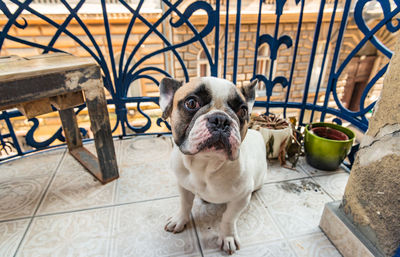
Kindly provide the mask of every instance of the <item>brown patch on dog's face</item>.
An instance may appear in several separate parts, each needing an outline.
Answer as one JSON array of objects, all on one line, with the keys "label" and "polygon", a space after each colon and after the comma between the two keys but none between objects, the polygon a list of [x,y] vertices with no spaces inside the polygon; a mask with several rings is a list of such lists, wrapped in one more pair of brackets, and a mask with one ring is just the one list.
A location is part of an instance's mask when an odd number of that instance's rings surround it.
[{"label": "brown patch on dog's face", "polygon": [[231,95],[227,102],[230,108],[235,114],[238,119],[238,122],[240,129],[241,140],[243,141],[247,133],[249,120],[249,109],[245,98],[239,89],[236,88],[235,92]]},{"label": "brown patch on dog's face", "polygon": [[[207,106],[211,100],[210,92],[208,92],[206,86],[203,84],[201,84],[201,79],[199,78],[191,81],[185,84],[180,88],[176,92],[174,96],[173,103],[173,108],[171,116],[171,120],[172,132],[175,143],[179,146],[182,144],[185,139],[187,129],[188,129],[191,121],[196,119],[200,115],[204,113],[208,110]],[[185,99],[190,97],[195,97],[199,100],[199,104],[202,105],[200,109],[194,112],[187,110],[184,105]]]}]

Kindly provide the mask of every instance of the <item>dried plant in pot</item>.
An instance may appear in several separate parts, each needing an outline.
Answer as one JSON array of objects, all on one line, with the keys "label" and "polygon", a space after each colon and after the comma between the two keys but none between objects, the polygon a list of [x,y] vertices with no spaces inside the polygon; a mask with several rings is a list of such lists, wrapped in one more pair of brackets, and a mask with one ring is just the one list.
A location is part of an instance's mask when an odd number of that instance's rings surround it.
[{"label": "dried plant in pot", "polygon": [[284,119],[272,114],[268,115],[263,114],[253,117],[252,118],[250,125],[251,128],[259,131],[262,135],[267,148],[267,158],[272,159],[279,158],[281,165],[285,164],[286,155],[286,151],[292,141],[293,137],[293,130],[290,122]]}]

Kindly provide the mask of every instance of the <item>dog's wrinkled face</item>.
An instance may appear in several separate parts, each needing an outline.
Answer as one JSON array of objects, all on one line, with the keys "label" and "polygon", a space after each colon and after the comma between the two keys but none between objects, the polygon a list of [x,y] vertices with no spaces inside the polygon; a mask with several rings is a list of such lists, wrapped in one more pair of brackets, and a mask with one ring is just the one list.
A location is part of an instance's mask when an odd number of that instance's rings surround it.
[{"label": "dog's wrinkled face", "polygon": [[231,160],[238,159],[240,145],[246,134],[249,120],[250,112],[254,102],[255,93],[254,88],[257,82],[255,81],[249,85],[238,88],[232,83],[226,80],[212,77],[206,77],[204,78],[197,78],[185,84],[169,78],[165,78],[161,81],[160,88],[160,105],[163,112],[163,118],[171,117],[170,121],[174,140],[176,144],[184,154],[193,155],[200,153],[208,153],[217,154]]}]

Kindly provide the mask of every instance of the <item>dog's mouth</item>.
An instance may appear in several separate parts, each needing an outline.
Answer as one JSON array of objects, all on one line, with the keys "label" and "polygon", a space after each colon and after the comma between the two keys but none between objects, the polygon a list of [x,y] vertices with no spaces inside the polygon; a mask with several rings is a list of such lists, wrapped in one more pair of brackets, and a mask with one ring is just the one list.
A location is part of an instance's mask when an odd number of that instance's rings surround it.
[{"label": "dog's mouth", "polygon": [[[232,161],[238,158],[240,149],[241,137],[238,124],[234,121],[227,121],[223,119],[222,115],[218,116],[216,115],[212,116],[208,115],[197,119],[184,142],[179,147],[181,152],[188,155],[195,155],[202,152],[202,157],[209,157],[213,158],[215,157],[227,159]],[[209,117],[217,117],[218,120],[211,118]]]},{"label": "dog's mouth", "polygon": [[197,150],[200,152],[201,151],[224,151],[230,158],[232,155],[232,148],[231,144],[229,140],[229,136],[226,136],[225,133],[221,133],[215,132],[208,138],[202,143],[197,146]]}]

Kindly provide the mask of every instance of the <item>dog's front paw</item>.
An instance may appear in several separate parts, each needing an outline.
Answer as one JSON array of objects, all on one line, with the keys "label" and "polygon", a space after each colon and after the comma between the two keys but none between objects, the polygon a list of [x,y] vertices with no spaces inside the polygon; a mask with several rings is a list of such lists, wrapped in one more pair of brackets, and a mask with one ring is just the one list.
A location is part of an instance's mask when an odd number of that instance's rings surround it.
[{"label": "dog's front paw", "polygon": [[237,236],[232,235],[230,236],[219,236],[218,241],[218,245],[220,245],[220,249],[224,251],[230,255],[232,255],[235,251],[240,249],[240,245],[239,240]]},{"label": "dog's front paw", "polygon": [[165,230],[171,232],[175,233],[179,233],[183,231],[185,229],[186,225],[189,221],[189,217],[185,217],[184,215],[178,214],[173,217],[170,217],[168,220],[166,225],[165,226]]}]

